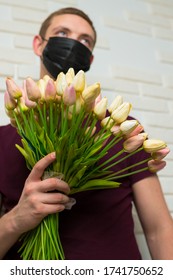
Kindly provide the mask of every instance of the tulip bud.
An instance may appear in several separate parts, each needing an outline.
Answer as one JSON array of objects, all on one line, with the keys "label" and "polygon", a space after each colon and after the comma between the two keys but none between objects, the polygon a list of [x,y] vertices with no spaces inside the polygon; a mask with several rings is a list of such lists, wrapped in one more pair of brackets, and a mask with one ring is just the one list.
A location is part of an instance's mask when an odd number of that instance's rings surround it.
[{"label": "tulip bud", "polygon": [[105,129],[109,129],[113,126],[114,122],[111,118],[110,115],[109,117],[103,118],[101,121],[101,126],[105,128]]},{"label": "tulip bud", "polygon": [[56,94],[56,87],[54,81],[50,78],[49,78],[46,84],[45,89],[45,100],[47,101],[51,101],[55,100]]},{"label": "tulip bud", "polygon": [[162,149],[158,151],[153,152],[151,155],[154,160],[159,161],[166,157],[167,155],[170,151],[170,149],[166,147],[167,148]]},{"label": "tulip bud", "polygon": [[151,153],[158,151],[165,148],[167,146],[165,142],[161,140],[149,139],[147,140],[145,140],[143,144],[143,147],[146,152]]},{"label": "tulip bud", "polygon": [[6,91],[4,95],[4,100],[5,108],[8,110],[12,110],[16,108],[17,104],[18,103],[14,100],[16,99],[11,98],[11,97],[7,91]]},{"label": "tulip bud", "polygon": [[12,78],[7,78],[6,80],[6,84],[7,90],[12,99],[17,99],[21,97],[22,96],[22,92],[20,88],[21,87],[18,87]]},{"label": "tulip bud", "polygon": [[115,122],[119,124],[126,120],[128,116],[132,106],[131,105],[130,103],[126,102],[125,102],[122,104],[116,109],[112,112],[111,116],[114,120]]},{"label": "tulip bud", "polygon": [[133,136],[137,135],[143,131],[144,129],[142,125],[140,124],[137,125],[137,126],[131,133],[124,135],[124,138],[129,138]]},{"label": "tulip bud", "polygon": [[[94,127],[90,133],[90,136],[93,136],[95,133],[97,128],[96,127],[95,125]],[[88,127],[85,132],[86,135],[90,129],[90,127]]]},{"label": "tulip bud", "polygon": [[70,105],[74,105],[76,101],[76,92],[73,85],[71,84],[72,85],[67,86],[63,94],[63,98],[64,104],[70,106]]},{"label": "tulip bud", "polygon": [[32,78],[28,77],[25,82],[26,91],[27,93],[28,99],[32,101],[36,101],[37,102],[41,97],[41,93],[37,84]]},{"label": "tulip bud", "polygon": [[141,146],[142,146],[143,143],[147,137],[147,134],[145,133],[141,133],[139,134],[129,138],[128,139],[124,141],[123,145],[125,152],[131,153],[132,152],[136,150]]},{"label": "tulip bud", "polygon": [[114,125],[113,127],[112,125],[110,132],[111,130],[111,132],[114,136],[121,135],[120,125],[119,127],[119,125]]},{"label": "tulip bud", "polygon": [[139,124],[137,120],[127,120],[123,122],[120,124],[120,129],[123,135],[127,135],[131,133],[138,125]]},{"label": "tulip bud", "polygon": [[76,92],[80,92],[80,93],[84,90],[85,86],[85,74],[83,70],[80,70],[75,76],[72,83]]},{"label": "tulip bud", "polygon": [[65,74],[62,72],[60,72],[57,77],[56,82],[55,80],[57,94],[61,96],[62,96],[65,90],[65,89],[68,85]]},{"label": "tulip bud", "polygon": [[148,161],[148,167],[150,171],[150,172],[154,173],[159,171],[163,169],[166,165],[166,162],[164,161],[159,161],[152,160]]},{"label": "tulip bud", "polygon": [[82,98],[83,98],[85,103],[88,104],[92,104],[90,103],[95,102],[95,100],[98,96],[100,93],[100,84],[98,83],[96,83],[90,86],[86,87],[82,93]]},{"label": "tulip bud", "polygon": [[111,104],[108,109],[108,110],[110,114],[121,105],[123,104],[123,100],[122,96],[118,95]]},{"label": "tulip bud", "polygon": [[102,98],[99,103],[96,104],[93,110],[96,116],[99,120],[103,120],[101,119],[105,118],[106,114],[107,106],[108,101],[107,98]]}]

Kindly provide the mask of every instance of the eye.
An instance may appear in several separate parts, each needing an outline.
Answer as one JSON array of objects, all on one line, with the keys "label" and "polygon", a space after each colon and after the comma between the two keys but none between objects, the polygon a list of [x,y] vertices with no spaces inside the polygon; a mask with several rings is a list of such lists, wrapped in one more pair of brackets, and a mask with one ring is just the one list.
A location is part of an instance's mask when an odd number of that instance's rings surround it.
[{"label": "eye", "polygon": [[85,46],[91,50],[92,50],[93,46],[93,43],[90,38],[81,38],[80,41],[81,43],[85,45]]},{"label": "eye", "polygon": [[67,32],[65,31],[60,31],[56,33],[56,36],[59,37],[67,37]]}]

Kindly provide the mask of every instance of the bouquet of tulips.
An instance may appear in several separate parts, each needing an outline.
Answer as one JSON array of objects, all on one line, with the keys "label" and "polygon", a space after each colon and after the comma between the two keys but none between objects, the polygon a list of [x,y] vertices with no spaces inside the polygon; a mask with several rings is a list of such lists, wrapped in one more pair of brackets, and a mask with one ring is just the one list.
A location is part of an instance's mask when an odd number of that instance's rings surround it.
[{"label": "bouquet of tulips", "polygon": [[[119,187],[118,179],[125,170],[114,173],[110,170],[111,166],[118,164],[116,159],[119,155],[124,154],[123,160],[143,149],[152,155],[145,161],[149,163],[146,168],[156,171],[163,168],[165,162],[161,160],[167,153],[166,147],[166,143],[160,140],[147,139],[147,134],[142,132],[144,128],[135,120],[127,120],[131,108],[131,104],[123,101],[122,96],[117,96],[109,107],[107,97],[101,97],[101,91],[100,84],[97,83],[87,86],[84,71],[79,71],[76,75],[71,67],[66,74],[61,72],[55,81],[51,79],[48,75],[36,82],[29,77],[25,79],[23,87],[18,87],[12,78],[6,78],[5,106],[7,114],[10,118],[11,124],[16,127],[19,134],[21,136],[22,146],[16,145],[18,149],[25,158],[28,169],[32,169],[36,162],[49,153],[55,151],[57,155],[56,160],[45,172],[43,179],[47,177],[56,176],[60,177],[68,183],[72,194],[84,191]],[[31,259],[38,260],[42,259],[51,260],[56,259],[60,260],[65,258],[58,230],[59,224],[58,214],[53,214],[47,216],[36,228],[24,234],[21,238],[23,242],[21,249],[21,257],[24,259]],[[112,147],[123,140],[123,149],[101,164],[98,164]],[[138,162],[139,168],[136,172],[143,170],[140,167],[141,162]],[[128,172],[122,176],[129,176]]]}]

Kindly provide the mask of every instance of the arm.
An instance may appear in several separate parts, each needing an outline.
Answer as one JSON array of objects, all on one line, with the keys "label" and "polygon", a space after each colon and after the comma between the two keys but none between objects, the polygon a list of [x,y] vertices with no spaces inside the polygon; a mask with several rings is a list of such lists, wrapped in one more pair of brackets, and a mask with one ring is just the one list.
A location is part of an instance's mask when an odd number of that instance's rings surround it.
[{"label": "arm", "polygon": [[[23,233],[32,229],[38,225],[44,217],[50,214],[54,213],[59,212],[65,209],[65,204],[70,200],[66,194],[70,193],[69,192],[69,188],[67,184],[59,179],[55,178],[51,178],[43,180],[41,178],[46,167],[55,160],[55,155],[53,153],[48,155],[39,161],[32,170],[29,176],[26,181],[21,197],[18,203],[11,211],[4,215],[0,220],[0,260],[7,252]],[[54,193],[48,191],[58,190],[61,192]]]},{"label": "arm", "polygon": [[151,255],[152,259],[159,260],[173,260],[173,220],[170,214],[165,201],[164,198],[159,181],[157,176],[151,176],[140,181],[134,184],[133,187],[135,204],[144,232]]}]

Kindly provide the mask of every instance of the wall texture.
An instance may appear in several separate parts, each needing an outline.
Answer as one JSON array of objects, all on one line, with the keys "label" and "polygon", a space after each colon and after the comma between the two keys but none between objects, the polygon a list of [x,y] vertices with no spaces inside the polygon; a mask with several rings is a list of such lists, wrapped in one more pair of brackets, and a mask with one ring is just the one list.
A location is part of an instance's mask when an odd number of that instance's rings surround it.
[{"label": "wall texture", "polygon": [[[32,51],[32,37],[37,34],[42,20],[51,12],[62,7],[69,6],[77,7],[83,9],[92,19],[98,32],[98,42],[94,51],[95,59],[89,73],[87,73],[87,78],[89,83],[100,81],[102,88],[102,94],[108,96],[110,103],[118,93],[124,96],[124,100],[132,102],[133,108],[131,114],[140,120],[151,138],[160,138],[166,141],[171,150],[173,150],[173,122],[170,120],[173,115],[173,0],[68,0],[32,0],[28,1],[18,0],[0,0],[0,125],[7,124],[8,120],[4,111],[3,98],[3,94],[5,90],[5,76],[13,76],[16,82],[20,84],[25,77],[30,76],[38,80],[39,76],[39,61]],[[167,158],[167,167],[162,171],[159,174],[166,200],[171,213],[173,213],[173,176],[172,172],[173,168],[173,153],[171,152]],[[134,209],[134,217],[136,225],[136,235],[144,259],[150,258],[143,233],[135,211]]]}]

